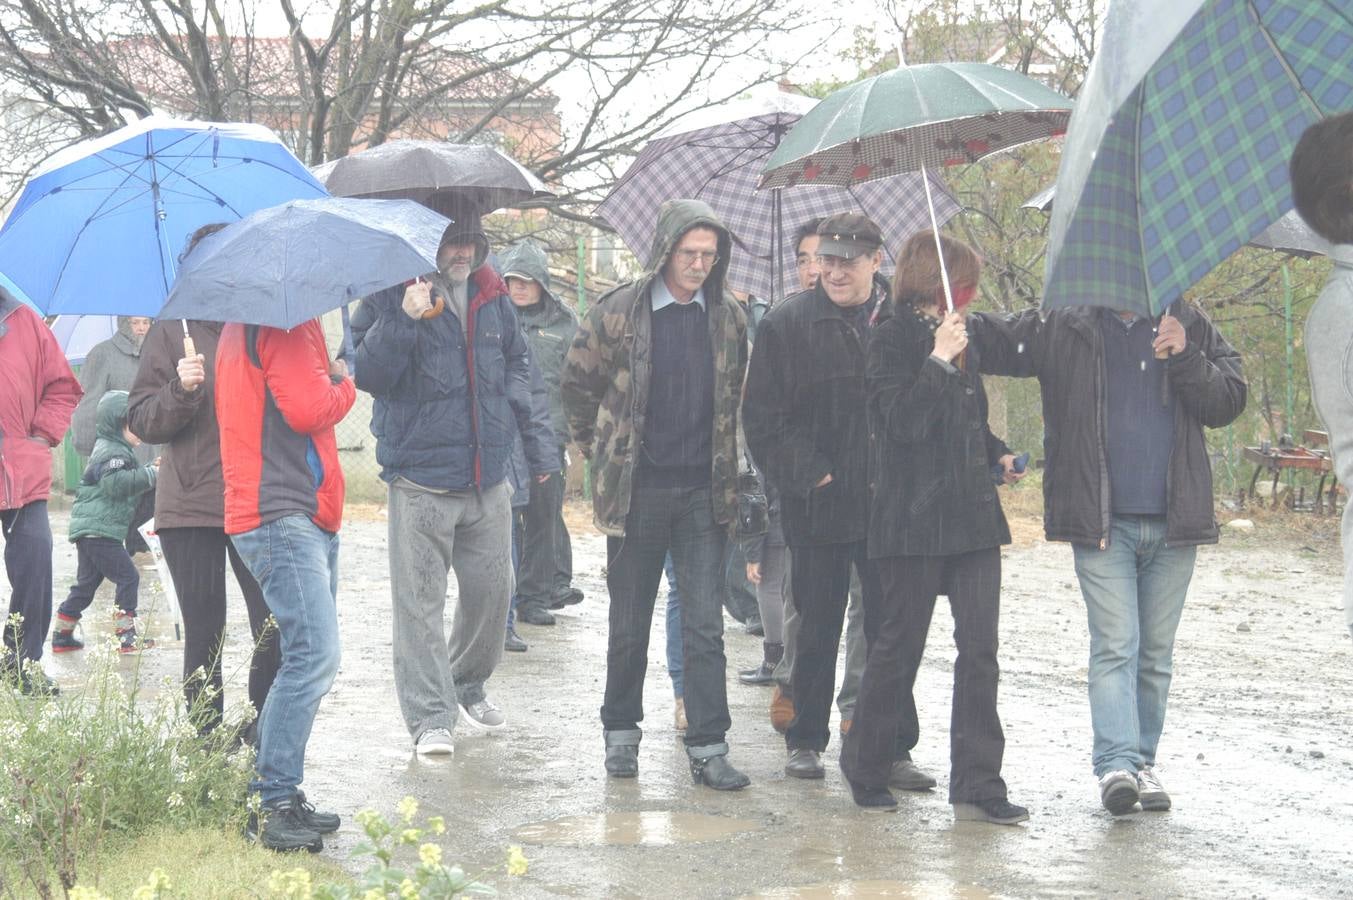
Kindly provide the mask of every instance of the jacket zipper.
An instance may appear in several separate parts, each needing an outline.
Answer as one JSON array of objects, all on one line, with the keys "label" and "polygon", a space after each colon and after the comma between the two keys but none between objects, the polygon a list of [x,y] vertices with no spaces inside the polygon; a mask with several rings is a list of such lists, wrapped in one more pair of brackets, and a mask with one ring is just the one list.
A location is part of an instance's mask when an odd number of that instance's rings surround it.
[{"label": "jacket zipper", "polygon": [[1099,467],[1101,518],[1101,537],[1099,549],[1106,550],[1110,532],[1111,515],[1110,510],[1105,440],[1105,428],[1104,415],[1107,404],[1107,395],[1105,363],[1103,352],[1103,338],[1097,332],[1091,343],[1097,341],[1100,351],[1097,355],[1098,363],[1096,374],[1096,394],[1098,398],[1096,413],[1096,432],[1099,456]]},{"label": "jacket zipper", "polygon": [[477,311],[478,307],[473,300],[467,300],[467,320],[465,331],[467,342],[466,354],[471,407],[471,420],[474,439],[474,471],[473,482],[476,488],[480,488],[482,476],[478,421],[478,408],[477,385],[474,350],[476,331]]}]

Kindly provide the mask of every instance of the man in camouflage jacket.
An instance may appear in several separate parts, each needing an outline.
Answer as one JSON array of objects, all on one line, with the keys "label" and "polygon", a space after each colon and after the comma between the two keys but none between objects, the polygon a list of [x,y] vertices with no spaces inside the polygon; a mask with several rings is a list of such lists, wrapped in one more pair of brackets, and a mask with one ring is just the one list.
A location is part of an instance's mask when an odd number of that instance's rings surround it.
[{"label": "man in camouflage jacket", "polygon": [[749,780],[728,763],[725,735],[729,727],[719,585],[726,536],[736,517],[737,431],[738,406],[747,357],[746,318],[725,283],[732,238],[706,203],[675,199],[662,204],[647,274],[602,296],[580,326],[565,363],[561,393],[573,440],[593,464],[595,523],[608,537],[609,642],[606,693],[601,713],[607,746],[606,769],[614,777],[636,776],[643,686],[652,611],[665,557],[670,549],[682,591],[687,730],[685,741],[695,781],[722,790],[740,789]]}]

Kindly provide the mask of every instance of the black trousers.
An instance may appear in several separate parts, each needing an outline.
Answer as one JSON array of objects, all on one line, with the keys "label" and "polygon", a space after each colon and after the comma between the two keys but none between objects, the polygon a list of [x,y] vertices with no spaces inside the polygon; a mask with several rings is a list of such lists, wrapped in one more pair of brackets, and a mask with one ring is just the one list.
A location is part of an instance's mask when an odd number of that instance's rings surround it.
[{"label": "black trousers", "polygon": [[140,576],[127,551],[121,542],[109,538],[85,537],[76,541],[77,557],[77,575],[65,601],[60,605],[59,612],[68,618],[78,620],[92,602],[99,586],[106,578],[115,585],[115,603],[118,609],[132,616],[136,615]]},{"label": "black trousers", "polygon": [[[919,733],[916,718],[899,717],[895,697],[900,691],[910,695],[921,660],[937,594],[948,595],[955,623],[956,654],[950,731],[951,747],[950,802],[974,802],[1007,796],[1006,786],[1000,775],[1005,740],[997,709],[999,669],[997,661],[1001,564],[998,547],[963,554],[928,557],[890,557],[874,561],[883,590],[869,651],[854,719],[841,753],[840,766],[850,780],[869,787],[886,786],[893,761],[903,757],[898,748],[914,748]],[[866,593],[866,613],[871,611]]]},{"label": "black trousers", "polygon": [[[53,602],[53,542],[46,500],[38,500],[16,509],[0,510],[0,530],[5,542],[4,563],[12,593],[3,629],[4,657],[8,665],[19,660],[37,660],[41,658],[52,616]],[[17,613],[23,621],[16,627],[12,620]]]},{"label": "black trousers", "polygon": [[[829,719],[835,690],[836,662],[849,594],[851,565],[855,566],[860,576],[864,597],[867,631],[869,608],[881,589],[873,563],[867,557],[865,541],[851,543],[790,547],[792,599],[799,616],[799,628],[791,678],[796,715],[786,731],[786,745],[790,750],[804,748],[822,752],[830,739]],[[897,706],[915,722],[915,708],[908,689],[905,698],[897,697]]]},{"label": "black trousers", "polygon": [[722,579],[725,530],[714,520],[711,488],[646,488],[640,485],[634,489],[623,538],[608,537],[607,583],[610,599],[606,685],[601,717],[605,730],[636,729],[643,716],[642,701],[653,609],[667,554],[671,553],[680,590],[683,651],[684,700],[689,724],[684,741],[688,749],[721,744],[730,725],[726,691],[726,663],[719,583]]},{"label": "black trousers", "polygon": [[545,482],[531,481],[529,502],[526,506],[514,509],[512,513],[521,526],[520,560],[517,569],[517,607],[528,606],[544,609],[549,607],[556,593],[559,564],[559,531],[563,532],[562,541],[569,542],[562,518],[564,491],[564,478],[562,472],[554,472]]},{"label": "black trousers", "polygon": [[[244,595],[253,643],[248,681],[249,701],[260,713],[280,664],[280,647],[276,626],[268,627],[270,614],[260,588],[222,528],[192,527],[156,529],[179,600],[185,628],[184,659],[184,696],[201,730],[208,731],[220,724],[225,706],[222,690],[222,654],[226,623],[225,565],[227,558]],[[212,688],[212,696],[193,709],[203,689]]]}]

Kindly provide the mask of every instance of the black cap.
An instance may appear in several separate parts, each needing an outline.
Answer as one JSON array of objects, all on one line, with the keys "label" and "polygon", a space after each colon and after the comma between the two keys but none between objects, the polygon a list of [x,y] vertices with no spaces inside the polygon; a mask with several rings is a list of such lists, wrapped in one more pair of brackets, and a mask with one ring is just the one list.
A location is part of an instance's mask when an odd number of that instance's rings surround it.
[{"label": "black cap", "polygon": [[882,234],[877,225],[865,215],[858,213],[837,213],[822,220],[817,229],[820,240],[817,250],[818,254],[850,259],[876,251],[882,246]]}]

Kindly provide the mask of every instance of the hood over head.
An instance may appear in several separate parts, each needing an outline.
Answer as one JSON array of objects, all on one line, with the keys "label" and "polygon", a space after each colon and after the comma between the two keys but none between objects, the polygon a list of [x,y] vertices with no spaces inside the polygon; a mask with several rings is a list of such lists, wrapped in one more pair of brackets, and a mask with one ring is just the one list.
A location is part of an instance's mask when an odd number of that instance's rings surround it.
[{"label": "hood over head", "polygon": [[551,293],[551,279],[548,268],[548,257],[544,248],[538,241],[527,238],[513,243],[503,252],[499,267],[504,278],[517,277],[533,280],[538,283],[546,293]]},{"label": "hood over head", "polygon": [[117,335],[121,338],[133,356],[139,356],[145,336],[138,336],[133,333],[130,323],[131,316],[118,316],[116,320],[117,328]]},{"label": "hood over head", "polygon": [[101,438],[123,440],[123,431],[126,426],[128,415],[128,391],[110,390],[105,393],[98,403],[96,413],[96,435]]},{"label": "hood over head", "polygon": [[477,270],[485,263],[489,254],[489,243],[481,225],[482,212],[467,198],[450,190],[433,194],[427,201],[428,207],[449,218],[451,222],[441,236],[439,248],[452,243],[473,243],[476,249],[471,268]]},{"label": "hood over head", "polygon": [[648,275],[660,275],[677,243],[686,232],[698,226],[714,230],[718,236],[718,258],[704,284],[715,286],[716,290],[705,292],[706,302],[721,302],[732,245],[731,233],[719,220],[713,209],[703,201],[690,199],[666,200],[660,207],[653,245],[648,260]]}]

